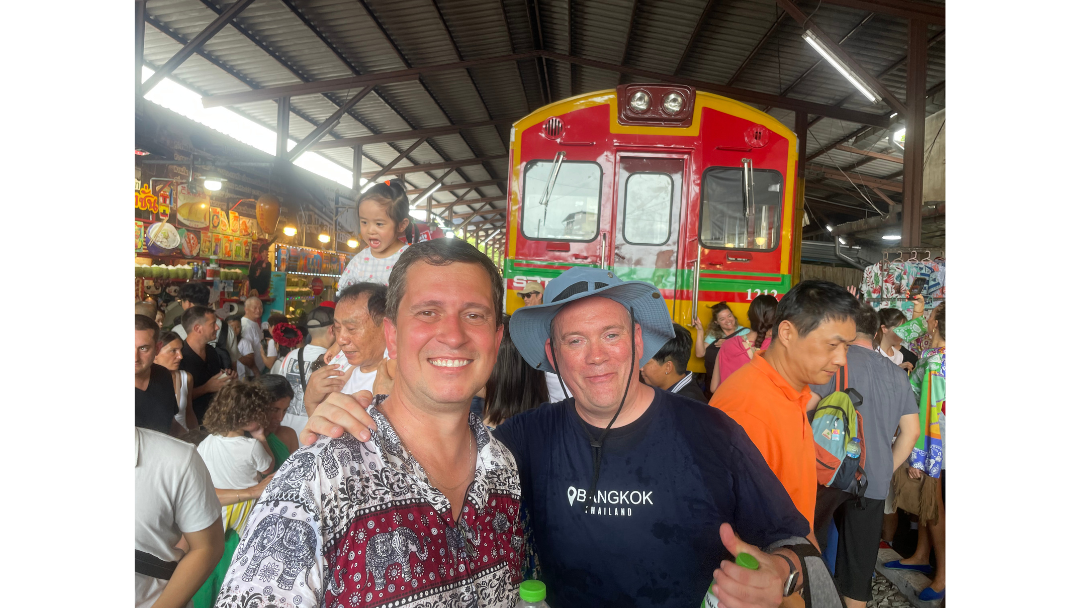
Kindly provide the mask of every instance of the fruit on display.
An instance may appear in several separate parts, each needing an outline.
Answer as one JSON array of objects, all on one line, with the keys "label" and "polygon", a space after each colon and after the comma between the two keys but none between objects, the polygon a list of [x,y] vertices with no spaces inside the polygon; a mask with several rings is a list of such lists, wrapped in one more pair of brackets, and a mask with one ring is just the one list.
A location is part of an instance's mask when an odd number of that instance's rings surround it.
[{"label": "fruit on display", "polygon": [[135,264],[135,278],[175,279],[182,280],[189,280],[193,278],[194,274],[194,269],[189,265],[183,265],[171,266],[159,264],[150,266]]}]

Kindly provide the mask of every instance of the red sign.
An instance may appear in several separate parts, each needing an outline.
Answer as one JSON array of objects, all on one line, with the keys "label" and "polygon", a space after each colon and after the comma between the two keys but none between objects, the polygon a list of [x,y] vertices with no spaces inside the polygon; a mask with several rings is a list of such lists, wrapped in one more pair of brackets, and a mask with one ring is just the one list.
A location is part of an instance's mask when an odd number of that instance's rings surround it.
[{"label": "red sign", "polygon": [[323,282],[320,277],[316,277],[312,279],[310,286],[312,290],[312,294],[315,296],[319,296],[323,292],[324,286]]}]

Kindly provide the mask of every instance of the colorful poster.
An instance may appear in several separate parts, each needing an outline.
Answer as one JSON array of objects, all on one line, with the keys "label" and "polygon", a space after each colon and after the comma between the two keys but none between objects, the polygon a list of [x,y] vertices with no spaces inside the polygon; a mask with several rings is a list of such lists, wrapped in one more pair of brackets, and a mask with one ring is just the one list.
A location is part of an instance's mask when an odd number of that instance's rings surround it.
[{"label": "colorful poster", "polygon": [[221,250],[220,258],[228,260],[232,259],[233,251],[233,238],[230,236],[224,236],[222,245]]},{"label": "colorful poster", "polygon": [[185,229],[179,229],[181,240],[181,247],[182,253],[185,257],[189,258],[198,257],[201,247],[201,238],[202,234],[199,230]]},{"label": "colorful poster", "polygon": [[206,228],[210,221],[210,200],[208,195],[203,191],[190,192],[186,184],[179,184],[176,189],[176,204],[177,210],[176,214],[181,224],[193,228]]},{"label": "colorful poster", "polygon": [[238,235],[244,237],[248,237],[252,236],[251,225],[254,224],[254,220],[250,218],[240,217],[239,220],[239,230]]},{"label": "colorful poster", "polygon": [[239,214],[235,211],[228,211],[229,223],[229,234],[235,236],[240,236],[240,221]]},{"label": "colorful poster", "polygon": [[204,232],[202,236],[200,248],[200,257],[210,257],[212,253],[212,235],[208,232]]},{"label": "colorful poster", "polygon": [[143,222],[135,221],[135,250],[138,252],[145,250],[145,243],[144,239],[145,237],[144,226]]},{"label": "colorful poster", "polygon": [[219,234],[213,234],[213,245],[211,253],[211,256],[221,258],[221,250],[223,237]]},{"label": "colorful poster", "polygon": [[223,234],[227,233],[227,226],[223,226],[223,223],[227,224],[227,220],[223,222],[223,211],[213,206],[210,210],[210,229],[212,234]]},{"label": "colorful poster", "polygon": [[238,238],[234,238],[233,245],[233,250],[234,252],[233,259],[238,260],[243,260],[244,258],[243,254],[244,248],[243,243],[243,239]]},{"label": "colorful poster", "polygon": [[241,259],[245,261],[250,261],[251,257],[252,247],[252,243],[250,238],[246,239],[243,239],[243,254]]}]

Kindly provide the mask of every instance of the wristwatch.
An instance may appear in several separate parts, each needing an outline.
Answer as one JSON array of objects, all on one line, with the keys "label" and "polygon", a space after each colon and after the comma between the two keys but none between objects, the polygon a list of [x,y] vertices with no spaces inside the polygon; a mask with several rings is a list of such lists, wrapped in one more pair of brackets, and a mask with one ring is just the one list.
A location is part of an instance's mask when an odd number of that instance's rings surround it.
[{"label": "wristwatch", "polygon": [[799,573],[793,561],[785,555],[781,553],[771,553],[782,558],[789,564],[789,574],[784,584],[783,591],[783,596],[786,597],[790,596],[795,591],[799,577]]}]

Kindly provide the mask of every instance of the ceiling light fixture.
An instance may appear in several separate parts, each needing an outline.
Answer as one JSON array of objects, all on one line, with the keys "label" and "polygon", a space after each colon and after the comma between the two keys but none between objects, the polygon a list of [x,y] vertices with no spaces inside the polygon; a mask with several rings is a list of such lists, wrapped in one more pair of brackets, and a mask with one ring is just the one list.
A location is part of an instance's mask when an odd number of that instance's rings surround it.
[{"label": "ceiling light fixture", "polygon": [[862,94],[871,102],[876,103],[881,102],[881,97],[866,83],[845,64],[810,30],[806,30],[801,37],[812,47],[857,89]]},{"label": "ceiling light fixture", "polygon": [[321,233],[318,235],[318,239],[320,242],[325,244],[330,242],[330,236],[325,233]]},{"label": "ceiling light fixture", "polygon": [[826,228],[830,233],[833,232],[833,226],[830,224],[826,224]]},{"label": "ceiling light fixture", "polygon": [[287,236],[292,237],[297,234],[297,228],[290,225],[288,225],[283,228],[283,233]]},{"label": "ceiling light fixture", "polygon": [[884,240],[891,241],[901,240],[901,235],[888,234],[882,236],[883,241]]},{"label": "ceiling light fixture", "polygon": [[220,191],[222,187],[222,180],[208,178],[204,180],[203,185],[206,190],[213,191]]},{"label": "ceiling light fixture", "polygon": [[847,244],[846,240],[842,237],[838,237],[839,243],[843,245],[845,245]]},{"label": "ceiling light fixture", "polygon": [[358,246],[359,242],[355,239],[349,239],[347,242],[348,247],[354,249]]}]

